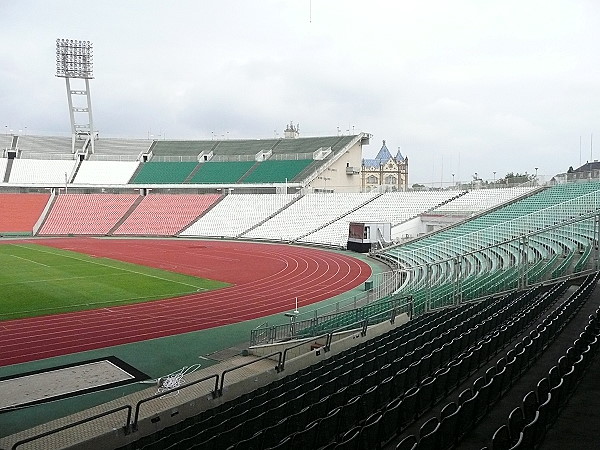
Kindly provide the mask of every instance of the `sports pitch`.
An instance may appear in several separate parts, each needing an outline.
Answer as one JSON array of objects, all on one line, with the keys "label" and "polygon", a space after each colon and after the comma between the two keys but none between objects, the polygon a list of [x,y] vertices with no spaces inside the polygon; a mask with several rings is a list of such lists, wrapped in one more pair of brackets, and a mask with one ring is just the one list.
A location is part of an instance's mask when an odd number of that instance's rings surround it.
[{"label": "sports pitch", "polygon": [[213,290],[230,285],[223,282],[190,276],[139,265],[28,243],[0,244],[0,320],[6,320],[131,304]]}]

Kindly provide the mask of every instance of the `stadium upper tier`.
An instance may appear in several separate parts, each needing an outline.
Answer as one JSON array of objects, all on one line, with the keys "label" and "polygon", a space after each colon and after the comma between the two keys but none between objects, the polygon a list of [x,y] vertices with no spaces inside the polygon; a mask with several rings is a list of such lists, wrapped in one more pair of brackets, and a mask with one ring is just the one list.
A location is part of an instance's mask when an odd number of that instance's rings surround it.
[{"label": "stadium upper tier", "polygon": [[131,182],[135,184],[181,184],[188,178],[196,167],[198,163],[192,162],[158,162],[150,161],[142,165],[140,170]]},{"label": "stadium upper tier", "polygon": [[28,136],[19,136],[17,142],[17,147],[20,152],[20,157],[30,159],[73,159],[71,137],[41,136]]},{"label": "stadium upper tier", "polygon": [[[362,135],[288,139],[190,141],[140,140],[104,138],[95,140],[93,153],[89,141],[76,140],[74,149],[70,138],[34,136],[3,136],[4,151],[0,167],[0,178],[6,182],[17,185],[44,184],[51,186],[70,184],[120,185],[125,184],[264,184],[300,182],[316,177],[324,168],[344,155],[346,150],[362,139]],[[10,156],[15,163],[8,163],[8,150],[13,150]]]},{"label": "stadium upper tier", "polygon": [[148,152],[152,144],[152,141],[146,140],[120,139],[110,138],[101,138],[94,141],[95,150],[94,154],[90,155],[90,159],[111,159],[113,158],[119,160],[137,160],[141,154]]},{"label": "stadium upper tier", "polygon": [[0,135],[0,148],[2,149],[6,149],[11,148],[13,139],[13,136],[6,134],[2,135]]},{"label": "stadium upper tier", "polygon": [[316,137],[292,139],[230,140],[190,141],[176,141],[158,140],[151,148],[153,155],[161,157],[179,157],[188,156],[195,157],[203,152],[225,157],[231,157],[233,161],[239,156],[244,155],[252,157],[260,152],[272,151],[273,155],[280,155],[304,153],[312,153],[321,148],[331,147],[333,151],[340,150],[357,136],[333,136],[331,137]]},{"label": "stadium upper tier", "polygon": [[109,184],[127,184],[140,164],[135,161],[102,161],[90,160],[88,161],[82,161],[78,171],[75,176],[74,184],[92,184],[96,185]]},{"label": "stadium upper tier", "polygon": [[56,185],[63,186],[70,181],[77,166],[75,160],[50,160],[28,159],[14,159],[12,165],[8,182],[13,184],[22,185],[35,184],[37,185],[50,186]]},{"label": "stadium upper tier", "polygon": [[1,180],[4,180],[5,172],[6,174],[6,169],[8,161],[6,158],[0,158],[0,175],[2,176]]}]

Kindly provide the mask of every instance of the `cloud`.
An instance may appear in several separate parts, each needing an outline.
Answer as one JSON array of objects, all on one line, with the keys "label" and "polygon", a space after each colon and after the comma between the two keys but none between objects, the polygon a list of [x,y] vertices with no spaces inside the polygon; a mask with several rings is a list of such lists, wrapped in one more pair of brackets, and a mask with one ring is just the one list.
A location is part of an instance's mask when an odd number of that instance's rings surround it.
[{"label": "cloud", "polygon": [[[410,181],[423,182],[451,178],[451,172],[467,175],[476,171],[486,179],[500,173],[532,171],[533,166],[549,176],[579,163],[579,136],[589,143],[589,133],[598,133],[600,70],[595,47],[600,38],[600,11],[592,1],[535,1],[481,2],[474,0],[408,2],[319,0],[308,2],[223,0],[219,2],[180,1],[173,3],[150,0],[117,1],[28,0],[0,5],[0,119],[6,127],[25,127],[48,135],[69,133],[64,81],[55,77],[54,42],[57,37],[91,40],[94,44],[95,79],[91,81],[95,123],[103,136],[146,137],[150,134],[183,139],[211,139],[212,133],[239,138],[268,138],[280,133],[290,120],[300,124],[303,136],[365,131],[373,134],[372,144],[364,149],[366,158],[375,154],[385,138],[390,150],[399,147],[410,157]],[[82,10],[91,21],[80,20]]]}]

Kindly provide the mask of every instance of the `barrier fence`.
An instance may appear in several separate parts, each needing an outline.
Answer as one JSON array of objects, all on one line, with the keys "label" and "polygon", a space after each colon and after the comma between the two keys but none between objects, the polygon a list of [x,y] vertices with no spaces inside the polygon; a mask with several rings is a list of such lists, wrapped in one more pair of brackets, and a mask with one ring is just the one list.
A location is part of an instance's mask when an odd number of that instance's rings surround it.
[{"label": "barrier fence", "polygon": [[399,313],[412,311],[412,296],[392,296],[382,298],[376,301],[368,301],[368,296],[361,299],[368,302],[361,305],[355,300],[351,303],[346,303],[344,309],[336,304],[337,311],[326,313],[316,310],[303,314],[307,315],[314,314],[311,318],[302,318],[302,314],[286,313],[290,320],[288,324],[269,325],[265,323],[251,331],[250,345],[256,345],[312,336],[335,328],[339,328],[341,324],[353,324],[358,323],[381,312],[395,310]]}]

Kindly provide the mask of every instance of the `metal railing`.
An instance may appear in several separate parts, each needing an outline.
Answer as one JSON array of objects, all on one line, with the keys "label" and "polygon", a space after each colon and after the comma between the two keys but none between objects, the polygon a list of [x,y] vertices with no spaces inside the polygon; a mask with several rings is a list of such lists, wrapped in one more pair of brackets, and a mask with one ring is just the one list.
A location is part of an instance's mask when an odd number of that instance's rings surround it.
[{"label": "metal railing", "polygon": [[[436,258],[436,254],[452,251],[456,248],[461,248],[465,251],[479,248],[482,242],[502,242],[507,239],[525,234],[535,230],[566,221],[578,216],[584,216],[591,212],[600,210],[600,191],[595,191],[588,194],[574,198],[564,202],[511,219],[507,221],[502,220],[498,223],[483,227],[475,231],[418,248],[405,250],[401,247],[391,251],[398,252],[397,258],[407,257],[413,259],[425,253],[431,255],[430,261],[437,263]],[[485,221],[485,215],[480,220]],[[496,213],[502,213],[499,209]]]},{"label": "metal railing", "polygon": [[172,155],[157,155],[155,154],[152,158],[151,162],[194,162],[198,163],[197,155],[174,156]]},{"label": "metal railing", "polygon": [[65,425],[58,428],[41,433],[28,438],[17,441],[12,447],[13,450],[24,444],[49,436],[98,419],[115,413],[123,410],[127,410],[127,419],[123,429],[127,432],[131,420],[132,410],[132,405],[124,405],[99,414]]},{"label": "metal railing", "polygon": [[282,358],[283,354],[282,351],[277,351],[261,357],[252,361],[224,370],[221,375],[221,381],[220,386],[217,392],[220,397],[223,393],[224,382],[225,378],[225,374],[256,363],[265,359],[269,359],[276,355],[279,356],[277,364],[275,368],[277,372],[282,363]]},{"label": "metal railing", "polygon": [[[285,369],[285,364],[287,357],[288,351],[295,349],[302,346],[306,345],[306,340],[298,343],[291,346],[288,346],[284,349],[282,358],[279,367],[280,372]],[[330,350],[329,349],[331,342],[331,337],[333,333],[329,332],[318,336],[314,336],[310,339],[311,341],[326,338],[326,343],[323,347],[325,353]]]},{"label": "metal railing", "polygon": [[212,375],[208,376],[184,384],[164,391],[143,399],[137,402],[135,410],[134,420],[132,424],[132,428],[134,431],[137,430],[137,425],[138,425],[140,409],[141,405],[148,402],[165,396],[174,391],[179,391],[198,384],[205,381],[215,378],[215,382],[214,389],[212,392],[213,398],[218,397],[219,376],[217,373]]},{"label": "metal railing", "polygon": [[123,154],[101,154],[95,153],[89,157],[89,161],[103,161],[134,162],[138,161],[138,154],[127,154],[129,155]]},{"label": "metal railing", "polygon": [[397,296],[388,299],[382,298],[378,300],[367,303],[361,306],[355,304],[351,307],[328,314],[316,315],[313,317],[305,319],[298,319],[299,315],[288,313],[290,319],[289,323],[270,326],[266,323],[251,331],[251,345],[257,345],[263,343],[270,343],[295,339],[300,339],[306,337],[311,337],[311,328],[319,334],[319,327],[326,327],[328,323],[333,324],[340,321],[349,320],[353,323],[363,320],[370,315],[369,309],[382,308],[389,311],[393,308],[410,310],[412,299],[410,296]]},{"label": "metal railing", "polygon": [[280,372],[285,370],[285,364],[288,352],[296,348],[307,345],[307,341],[314,341],[325,338],[326,341],[322,348],[325,353],[329,351],[335,334],[355,329],[361,329],[361,336],[365,336],[369,325],[377,324],[389,319],[391,324],[394,324],[396,316],[404,312],[408,313],[409,317],[412,317],[413,309],[412,299],[408,298],[409,301],[405,304],[406,308],[399,308],[397,305],[371,316],[360,319],[328,331],[322,334],[308,338],[296,344],[286,347],[283,352],[283,356],[278,371]]},{"label": "metal railing", "polygon": [[[415,295],[415,304],[420,312],[465,301],[482,295],[527,287],[543,281],[552,281],[565,275],[597,270],[600,266],[600,209],[581,216],[497,242],[481,240],[477,249],[466,251],[459,246],[435,253],[424,253],[421,258],[408,259],[403,255],[397,260],[404,265],[408,277],[398,293]],[[395,259],[397,255],[389,256]]]}]

